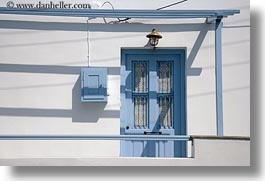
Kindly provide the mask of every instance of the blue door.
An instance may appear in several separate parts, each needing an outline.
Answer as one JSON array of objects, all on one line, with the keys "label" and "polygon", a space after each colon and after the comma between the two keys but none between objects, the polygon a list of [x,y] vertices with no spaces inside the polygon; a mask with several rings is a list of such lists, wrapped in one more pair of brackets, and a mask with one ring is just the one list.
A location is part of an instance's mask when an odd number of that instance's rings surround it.
[{"label": "blue door", "polygon": [[[185,49],[122,49],[121,70],[121,127],[120,131],[122,135],[171,135],[186,135],[185,104]],[[182,141],[121,141],[121,148],[120,152],[121,156],[134,157],[186,157],[186,143]]]}]

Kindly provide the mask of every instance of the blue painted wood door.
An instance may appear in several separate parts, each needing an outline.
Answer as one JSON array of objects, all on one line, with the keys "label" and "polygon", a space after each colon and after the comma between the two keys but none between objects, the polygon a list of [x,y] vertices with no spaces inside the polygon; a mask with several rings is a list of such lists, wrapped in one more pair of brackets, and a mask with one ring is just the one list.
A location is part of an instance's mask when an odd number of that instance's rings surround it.
[{"label": "blue painted wood door", "polygon": [[[186,135],[185,106],[185,50],[181,49],[176,50],[170,49],[154,49],[144,50],[140,49],[136,50],[130,49],[122,49],[121,72],[121,134],[158,135]],[[186,157],[186,143],[182,141],[121,141],[121,156],[142,157]]]}]

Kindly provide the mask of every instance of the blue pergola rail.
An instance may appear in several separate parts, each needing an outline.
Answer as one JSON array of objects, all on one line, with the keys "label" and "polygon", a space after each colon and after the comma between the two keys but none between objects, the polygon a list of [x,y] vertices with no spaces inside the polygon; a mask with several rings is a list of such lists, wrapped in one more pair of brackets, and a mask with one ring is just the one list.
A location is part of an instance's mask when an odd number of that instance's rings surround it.
[{"label": "blue pergola rail", "polygon": [[165,19],[172,18],[210,18],[225,17],[240,13],[240,11],[235,9],[227,10],[146,10],[118,9],[114,10],[106,9],[91,9],[87,10],[81,9],[80,10],[74,9],[26,9],[10,8],[0,7],[0,14],[6,14],[29,15],[52,16],[63,16],[80,17],[101,18],[99,17],[110,18],[150,18],[154,19],[163,18],[167,18]]},{"label": "blue pergola rail", "polygon": [[144,140],[149,141],[147,140],[167,141],[190,141],[191,137],[187,135],[173,135],[175,136],[165,135],[0,135],[0,140],[131,140],[135,141],[139,140],[143,141]]}]

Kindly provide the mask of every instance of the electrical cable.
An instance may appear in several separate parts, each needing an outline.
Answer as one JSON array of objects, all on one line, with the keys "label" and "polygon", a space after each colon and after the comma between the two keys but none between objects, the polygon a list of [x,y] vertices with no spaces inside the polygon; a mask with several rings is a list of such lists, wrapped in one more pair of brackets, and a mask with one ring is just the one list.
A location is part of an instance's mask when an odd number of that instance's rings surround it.
[{"label": "electrical cable", "polygon": [[[88,56],[87,54],[88,64],[88,68],[90,65],[90,61],[89,63],[90,57],[90,45],[89,40],[90,36],[89,29],[89,17],[87,20],[87,39],[86,37],[87,41],[87,50]],[[180,1],[164,6],[156,9],[156,10],[160,10],[165,9],[172,6],[189,1],[187,0],[184,0]],[[114,9],[114,7],[111,2],[107,1],[106,1],[99,7],[102,7],[107,4],[109,4],[111,7],[113,11]],[[131,19],[132,18],[128,18],[120,19],[122,18],[117,18],[118,20],[118,22],[123,22]],[[107,24],[108,22],[107,23],[106,18],[103,17],[104,22]]]},{"label": "electrical cable", "polygon": [[181,0],[183,1],[176,2],[163,7],[161,7],[155,10],[159,10],[167,8],[181,3],[188,1],[189,0]]},{"label": "electrical cable", "polygon": [[87,24],[87,35],[86,39],[87,43],[87,54],[88,68],[90,65],[90,42],[89,41],[90,37],[89,26],[89,22],[90,18],[89,18],[86,20]]},{"label": "electrical cable", "polygon": [[[183,1],[179,1],[168,5],[155,9],[157,10],[161,10],[175,5],[186,2],[187,1],[189,0],[181,0]],[[126,21],[130,19],[132,18],[126,18],[122,19],[118,18],[119,22]]]},{"label": "electrical cable", "polygon": [[[114,10],[114,6],[112,5],[113,4],[108,1],[105,1],[101,6],[102,8],[105,4],[109,4],[111,6],[112,10]],[[106,24],[107,24],[106,18],[104,16],[103,19]]]}]

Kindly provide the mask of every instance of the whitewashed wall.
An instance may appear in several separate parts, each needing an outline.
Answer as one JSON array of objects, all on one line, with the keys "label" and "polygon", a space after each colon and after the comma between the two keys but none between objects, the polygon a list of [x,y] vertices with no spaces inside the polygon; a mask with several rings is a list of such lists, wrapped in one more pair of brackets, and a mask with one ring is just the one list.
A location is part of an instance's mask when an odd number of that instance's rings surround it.
[{"label": "whitewashed wall", "polygon": [[[143,47],[148,43],[145,35],[155,28],[164,36],[157,47],[187,47],[187,59],[186,63],[187,83],[187,131],[189,135],[216,135],[215,105],[214,36],[213,25],[204,24],[205,19],[191,20],[147,20],[133,19],[121,24],[105,24],[102,18],[89,20],[85,18],[57,17],[23,16],[0,15],[0,134],[115,134],[119,134],[119,112],[120,106],[119,85],[120,47]],[[167,9],[241,9],[241,14],[224,19],[223,38],[223,87],[224,109],[224,135],[250,136],[250,35],[249,0],[187,0],[189,1]],[[44,141],[25,142],[21,141],[0,141],[0,146],[8,149],[0,150],[0,157],[9,157],[24,156],[28,157],[71,156],[119,156],[119,141],[100,141],[92,143],[88,141],[54,141],[50,142]],[[88,61],[90,66],[101,66],[109,68],[108,85],[108,91],[109,95],[107,104],[92,104],[80,102],[80,68],[88,66]],[[173,0],[110,0],[115,9],[154,9],[176,2]],[[59,147],[61,151],[52,151],[51,147]],[[0,5],[4,7],[6,2],[0,1]],[[106,19],[107,23],[117,19]],[[109,4],[103,7],[110,9]],[[12,145],[18,145],[16,150]],[[102,3],[105,1],[97,0]]]}]

